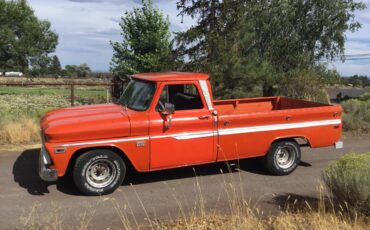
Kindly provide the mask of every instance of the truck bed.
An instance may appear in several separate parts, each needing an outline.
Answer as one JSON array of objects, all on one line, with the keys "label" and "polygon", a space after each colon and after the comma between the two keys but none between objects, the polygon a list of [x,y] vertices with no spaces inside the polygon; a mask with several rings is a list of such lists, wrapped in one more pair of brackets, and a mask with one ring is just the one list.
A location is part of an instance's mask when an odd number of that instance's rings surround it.
[{"label": "truck bed", "polygon": [[315,102],[311,102],[302,100],[293,99],[277,96],[279,97],[271,97],[249,98],[242,99],[224,100],[218,100],[214,101],[214,106],[216,110],[217,110],[219,114],[234,114],[255,113],[259,113],[268,112],[276,110],[286,110],[304,108],[319,107],[328,106],[330,105]]},{"label": "truck bed", "polygon": [[214,101],[214,106],[218,114],[218,122],[219,148],[221,153],[218,156],[219,161],[252,157],[264,156],[273,142],[278,139],[291,138],[302,138],[310,147],[314,148],[334,145],[340,139],[341,131],[341,114],[342,110],[339,105],[331,105],[281,97],[266,97],[259,98],[228,100]]}]

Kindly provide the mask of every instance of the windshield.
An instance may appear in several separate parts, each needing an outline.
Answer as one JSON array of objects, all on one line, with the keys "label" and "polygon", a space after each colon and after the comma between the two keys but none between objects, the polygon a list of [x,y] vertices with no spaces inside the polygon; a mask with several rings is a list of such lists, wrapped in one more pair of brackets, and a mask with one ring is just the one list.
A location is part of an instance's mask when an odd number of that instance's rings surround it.
[{"label": "windshield", "polygon": [[147,110],[152,100],[154,92],[155,92],[155,84],[151,82],[135,80],[131,80],[123,93],[120,98],[118,102],[122,105],[125,106],[130,109],[139,111],[143,111]]}]

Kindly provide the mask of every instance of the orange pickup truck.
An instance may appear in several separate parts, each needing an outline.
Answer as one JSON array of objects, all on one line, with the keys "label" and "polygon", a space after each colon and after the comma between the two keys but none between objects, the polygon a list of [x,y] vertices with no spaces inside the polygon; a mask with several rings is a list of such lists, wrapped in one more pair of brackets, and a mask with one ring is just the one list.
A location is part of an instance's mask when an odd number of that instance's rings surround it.
[{"label": "orange pickup truck", "polygon": [[170,72],[166,73],[146,73],[134,75],[117,103],[66,108],[48,112],[41,120],[42,145],[39,162],[39,174],[44,181],[55,181],[70,171],[78,190],[87,195],[99,195],[111,193],[123,183],[129,165],[139,172],[144,172],[186,166],[255,157],[263,157],[266,169],[273,175],[286,175],[295,170],[300,160],[300,146],[315,148],[334,145],[338,149],[344,144],[340,141],[342,126],[341,116],[342,110],[340,106],[323,104],[280,97],[268,97],[226,100],[213,100],[209,76],[205,74]]}]

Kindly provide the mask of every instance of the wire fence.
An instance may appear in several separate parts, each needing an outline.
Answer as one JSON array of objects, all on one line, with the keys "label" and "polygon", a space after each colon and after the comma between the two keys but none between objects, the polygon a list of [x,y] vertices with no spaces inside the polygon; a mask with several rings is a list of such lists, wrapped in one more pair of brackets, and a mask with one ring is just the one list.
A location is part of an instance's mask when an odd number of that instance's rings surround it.
[{"label": "wire fence", "polygon": [[76,97],[76,88],[81,87],[101,87],[105,88],[106,92],[106,102],[110,102],[110,101],[118,96],[115,96],[121,92],[117,92],[116,88],[117,88],[116,84],[121,84],[119,83],[101,83],[103,82],[95,83],[42,83],[29,82],[25,83],[22,82],[18,83],[14,82],[10,82],[8,83],[0,83],[0,86],[7,87],[32,87],[39,86],[48,88],[52,88],[56,87],[65,88],[69,89],[69,95],[71,107],[75,105]]}]

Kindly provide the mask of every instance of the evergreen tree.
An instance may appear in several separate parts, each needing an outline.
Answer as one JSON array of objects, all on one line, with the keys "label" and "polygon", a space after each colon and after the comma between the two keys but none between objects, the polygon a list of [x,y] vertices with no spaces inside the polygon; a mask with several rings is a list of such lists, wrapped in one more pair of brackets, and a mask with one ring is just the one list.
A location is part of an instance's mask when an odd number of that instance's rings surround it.
[{"label": "evergreen tree", "polygon": [[176,33],[177,51],[180,57],[185,57],[189,59],[187,63],[187,68],[194,71],[198,71],[209,72],[209,64],[216,55],[216,48],[219,36],[222,30],[222,24],[220,21],[220,16],[222,12],[225,16],[227,9],[222,7],[224,1],[218,0],[180,0],[177,4],[177,8],[181,12],[178,14],[182,17],[187,16],[194,18],[198,17],[197,24],[191,27],[187,31]]},{"label": "evergreen tree", "polygon": [[254,84],[258,81],[264,96],[274,94],[273,86],[279,83],[278,79],[285,73],[294,69],[303,69],[314,68],[322,58],[331,58],[344,54],[345,31],[355,31],[361,26],[354,18],[354,10],[365,8],[364,4],[348,0],[329,1],[323,0],[261,0],[178,0],[178,6],[181,16],[189,16],[198,19],[197,24],[188,30],[177,35],[178,49],[184,60],[188,59],[187,66],[189,70],[209,72],[214,76],[213,81],[214,85],[221,87],[219,91],[231,92],[235,93],[250,90],[249,84]]},{"label": "evergreen tree", "polygon": [[59,59],[55,54],[54,56],[52,56],[50,65],[49,69],[49,73],[55,75],[60,75],[61,73],[61,69],[62,71],[61,65]]},{"label": "evergreen tree", "polygon": [[169,20],[158,9],[154,7],[151,0],[142,0],[142,8],[136,8],[132,11],[126,12],[121,19],[120,26],[122,30],[123,41],[121,43],[117,42],[111,42],[114,52],[111,64],[111,71],[116,74],[125,77],[134,73],[141,72],[150,72],[167,71],[171,69],[173,62],[171,47],[169,25]]}]

